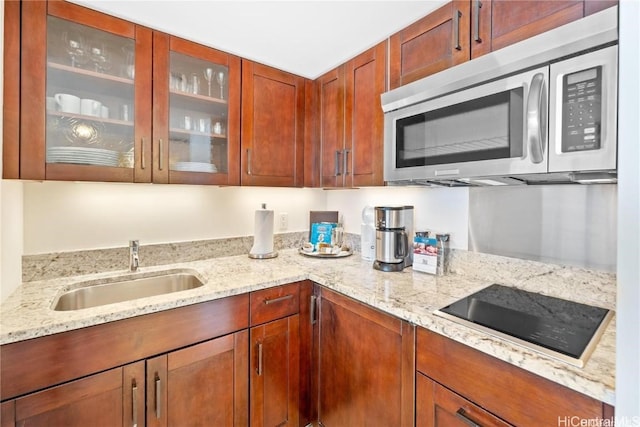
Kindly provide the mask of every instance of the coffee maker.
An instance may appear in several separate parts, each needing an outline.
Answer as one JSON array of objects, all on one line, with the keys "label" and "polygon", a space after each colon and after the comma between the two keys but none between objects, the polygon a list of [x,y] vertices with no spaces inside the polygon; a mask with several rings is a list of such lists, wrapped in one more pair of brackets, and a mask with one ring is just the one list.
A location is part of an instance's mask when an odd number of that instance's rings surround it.
[{"label": "coffee maker", "polygon": [[376,258],[373,265],[374,269],[391,272],[392,271],[402,271],[404,268],[412,265],[413,251],[411,250],[413,237],[413,206],[396,206],[394,207],[375,207],[376,243]]}]

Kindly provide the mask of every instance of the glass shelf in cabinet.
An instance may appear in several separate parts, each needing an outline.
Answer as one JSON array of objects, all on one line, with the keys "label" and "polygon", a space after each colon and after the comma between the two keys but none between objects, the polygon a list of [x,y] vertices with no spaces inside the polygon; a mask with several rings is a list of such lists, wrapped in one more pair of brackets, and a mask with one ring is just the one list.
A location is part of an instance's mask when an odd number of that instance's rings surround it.
[{"label": "glass shelf in cabinet", "polygon": [[97,79],[104,80],[126,84],[133,84],[134,80],[126,77],[122,77],[118,76],[94,71],[57,63],[55,62],[48,62],[48,67],[53,70],[85,76]]}]

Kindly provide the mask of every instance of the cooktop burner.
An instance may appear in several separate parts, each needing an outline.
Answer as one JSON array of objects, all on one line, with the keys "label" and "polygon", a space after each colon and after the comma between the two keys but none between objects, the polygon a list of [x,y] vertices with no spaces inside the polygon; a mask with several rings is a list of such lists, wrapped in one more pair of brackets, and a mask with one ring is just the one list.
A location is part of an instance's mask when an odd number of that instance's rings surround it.
[{"label": "cooktop burner", "polygon": [[607,309],[582,304],[501,285],[494,284],[436,311],[434,314],[505,339],[579,367],[583,367],[586,362],[613,313]]}]

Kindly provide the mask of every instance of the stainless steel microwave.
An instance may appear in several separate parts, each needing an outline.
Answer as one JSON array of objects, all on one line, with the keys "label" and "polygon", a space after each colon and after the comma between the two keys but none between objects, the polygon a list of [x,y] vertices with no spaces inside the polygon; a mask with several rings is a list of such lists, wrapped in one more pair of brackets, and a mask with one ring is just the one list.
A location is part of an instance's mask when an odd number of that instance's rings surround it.
[{"label": "stainless steel microwave", "polygon": [[384,177],[388,183],[455,182],[460,184],[566,181],[615,181],[617,137],[617,30],[617,14],[612,21],[610,13],[584,19],[426,78],[382,95],[385,114]]}]

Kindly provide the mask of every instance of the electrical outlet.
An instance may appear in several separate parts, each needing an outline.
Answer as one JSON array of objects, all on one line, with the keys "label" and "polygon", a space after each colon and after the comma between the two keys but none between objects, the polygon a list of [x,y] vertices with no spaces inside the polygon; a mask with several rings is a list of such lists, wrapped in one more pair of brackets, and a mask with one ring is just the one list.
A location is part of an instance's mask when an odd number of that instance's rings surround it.
[{"label": "electrical outlet", "polygon": [[288,213],[284,212],[279,214],[279,228],[282,232],[283,231],[288,229]]}]

